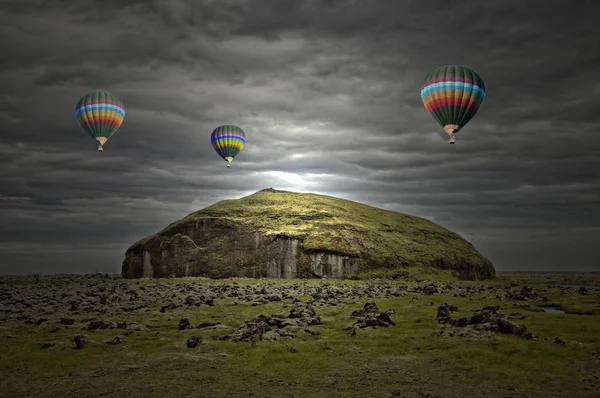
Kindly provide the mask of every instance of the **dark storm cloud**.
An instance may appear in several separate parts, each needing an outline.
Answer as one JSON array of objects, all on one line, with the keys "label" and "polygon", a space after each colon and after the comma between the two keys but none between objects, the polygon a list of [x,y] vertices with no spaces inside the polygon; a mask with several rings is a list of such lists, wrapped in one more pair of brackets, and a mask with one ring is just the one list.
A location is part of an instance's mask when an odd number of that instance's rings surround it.
[{"label": "dark storm cloud", "polygon": [[[0,272],[82,272],[116,272],[127,245],[196,210],[224,199],[240,197],[268,187],[328,194],[425,217],[462,234],[493,260],[498,269],[598,269],[590,251],[600,226],[600,121],[597,114],[600,92],[596,69],[600,61],[600,31],[593,17],[600,12],[598,1],[508,1],[498,2],[305,0],[215,1],[18,1],[4,1],[0,7],[0,172],[0,233],[3,263]],[[423,107],[419,94],[424,75],[443,63],[473,66],[487,82],[487,97],[478,115],[458,136],[458,144],[449,148],[445,134]],[[122,98],[128,111],[122,127],[100,155],[74,119],[74,104],[81,95],[98,88],[113,91]],[[210,147],[208,136],[214,127],[230,122],[244,127],[249,143],[228,170]],[[44,252],[55,260],[45,262]]]}]

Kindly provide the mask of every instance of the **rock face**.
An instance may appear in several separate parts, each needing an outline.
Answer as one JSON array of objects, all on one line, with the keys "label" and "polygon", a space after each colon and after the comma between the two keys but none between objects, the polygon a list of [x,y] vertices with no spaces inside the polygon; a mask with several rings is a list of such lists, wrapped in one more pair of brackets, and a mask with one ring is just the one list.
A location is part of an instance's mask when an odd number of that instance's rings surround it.
[{"label": "rock face", "polygon": [[215,278],[236,277],[299,278],[313,277],[348,278],[359,272],[382,267],[391,268],[418,265],[456,270],[462,279],[482,279],[495,277],[493,265],[469,243],[457,235],[427,220],[323,195],[296,193],[267,189],[240,199],[223,201],[194,213],[170,225],[162,231],[133,244],[126,252],[121,274],[126,278],[203,276]]}]

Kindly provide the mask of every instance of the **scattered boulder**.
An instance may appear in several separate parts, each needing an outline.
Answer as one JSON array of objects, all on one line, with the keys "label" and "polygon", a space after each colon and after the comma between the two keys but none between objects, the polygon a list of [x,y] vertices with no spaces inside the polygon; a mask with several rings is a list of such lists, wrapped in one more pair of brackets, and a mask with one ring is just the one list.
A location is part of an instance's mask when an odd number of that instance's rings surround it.
[{"label": "scattered boulder", "polygon": [[117,323],[115,322],[110,322],[98,320],[94,320],[90,322],[89,321],[88,325],[83,327],[82,330],[90,330],[90,331],[94,330],[115,329],[117,328]]},{"label": "scattered boulder", "polygon": [[397,326],[390,318],[391,315],[395,314],[395,310],[391,309],[384,312],[381,312],[378,308],[375,302],[366,302],[362,310],[356,310],[351,313],[350,317],[358,318],[354,324],[348,326],[345,330],[351,330],[354,336],[356,333],[356,329],[359,328],[374,327],[372,328],[381,327]]},{"label": "scattered boulder", "polygon": [[519,290],[515,290],[508,292],[507,297],[512,300],[522,301],[535,300],[540,299],[537,293],[534,289],[530,287],[524,286]]},{"label": "scattered boulder", "polygon": [[361,317],[367,314],[379,314],[380,312],[375,302],[367,302],[366,304],[365,302],[363,309],[359,309],[352,312],[350,316],[351,317]]},{"label": "scattered boulder", "polygon": [[528,331],[524,325],[520,326],[507,320],[505,314],[498,313],[499,306],[487,306],[479,310],[474,311],[470,318],[463,317],[455,320],[450,317],[450,313],[458,310],[457,306],[451,305],[444,303],[438,307],[438,313],[435,319],[441,324],[449,324],[459,327],[468,327],[468,330],[463,334],[479,334],[487,332],[494,332],[519,336],[523,338],[530,339],[537,338],[532,333]]},{"label": "scattered boulder", "polygon": [[191,336],[191,337],[187,339],[186,344],[188,348],[196,348],[198,344],[202,343],[203,340],[202,337],[198,336]]},{"label": "scattered boulder", "polygon": [[106,340],[106,344],[114,345],[119,344],[122,342],[121,338],[118,336],[114,337],[114,338],[107,341]]},{"label": "scattered boulder", "polygon": [[190,306],[194,306],[198,307],[202,304],[201,303],[196,297],[192,296],[187,296],[185,300],[185,305]]},{"label": "scattered boulder", "polygon": [[190,323],[190,321],[186,318],[184,318],[179,321],[178,330],[184,330],[191,329],[193,328]]},{"label": "scattered boulder", "polygon": [[234,342],[250,342],[254,341],[256,335],[260,341],[278,341],[284,337],[294,337],[294,331],[300,327],[326,324],[312,307],[299,306],[291,309],[289,315],[275,315],[269,316],[261,315],[254,319],[247,321],[242,325],[231,335],[222,337],[223,340],[230,340]]},{"label": "scattered boulder", "polygon": [[85,337],[81,335],[78,335],[73,338],[73,342],[74,342],[76,346],[74,347],[77,349],[83,349],[85,345],[87,345],[89,342],[83,338]]},{"label": "scattered boulder", "polygon": [[454,312],[458,311],[458,307],[454,305],[446,303],[440,305],[437,310],[437,314],[435,319],[440,323],[450,323],[451,321],[451,314]]},{"label": "scattered boulder", "polygon": [[325,323],[318,314],[317,315],[314,309],[310,307],[291,308],[288,318],[295,319],[295,326],[301,326],[320,325]]}]

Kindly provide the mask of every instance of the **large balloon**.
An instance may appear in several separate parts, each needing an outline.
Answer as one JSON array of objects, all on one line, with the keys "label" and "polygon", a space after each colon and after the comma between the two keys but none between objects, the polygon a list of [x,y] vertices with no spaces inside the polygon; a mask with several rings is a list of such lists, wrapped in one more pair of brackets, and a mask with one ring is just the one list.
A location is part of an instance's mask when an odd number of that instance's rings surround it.
[{"label": "large balloon", "polygon": [[438,68],[426,76],[425,81],[421,89],[421,98],[427,110],[440,124],[450,137],[450,145],[455,143],[455,134],[463,128],[475,115],[484,101],[485,95],[485,85],[483,79],[473,70],[465,66],[446,65]]},{"label": "large balloon", "polygon": [[240,127],[233,125],[223,125],[216,128],[211,135],[211,143],[216,152],[225,160],[228,162],[226,167],[231,167],[230,162],[232,162],[235,156],[243,149],[246,142],[246,135]]},{"label": "large balloon", "polygon": [[86,133],[98,142],[98,151],[102,153],[104,144],[110,139],[123,123],[125,113],[125,109],[121,100],[116,96],[107,92],[99,91],[86,94],[77,102],[75,109],[75,113],[77,120]]}]

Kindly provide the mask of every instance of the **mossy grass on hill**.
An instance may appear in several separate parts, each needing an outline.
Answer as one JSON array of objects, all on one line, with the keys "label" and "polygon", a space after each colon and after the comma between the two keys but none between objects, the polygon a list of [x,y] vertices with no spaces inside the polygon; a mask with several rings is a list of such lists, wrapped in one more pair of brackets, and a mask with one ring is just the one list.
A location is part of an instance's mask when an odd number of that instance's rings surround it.
[{"label": "mossy grass on hill", "polygon": [[[425,266],[452,270],[473,275],[481,279],[494,277],[495,272],[491,262],[478,252],[474,246],[457,234],[426,219],[378,208],[352,201],[319,194],[293,192],[265,189],[240,199],[222,201],[206,208],[195,212],[172,224],[156,234],[140,240],[129,248],[128,253],[138,253],[149,240],[158,237],[165,241],[171,241],[176,234],[181,234],[182,226],[209,219],[227,220],[259,232],[266,237],[280,237],[300,240],[302,253],[329,253],[360,258],[366,261],[360,271],[364,274],[375,269],[395,269],[408,266]],[[197,246],[190,236],[180,236]]]}]

